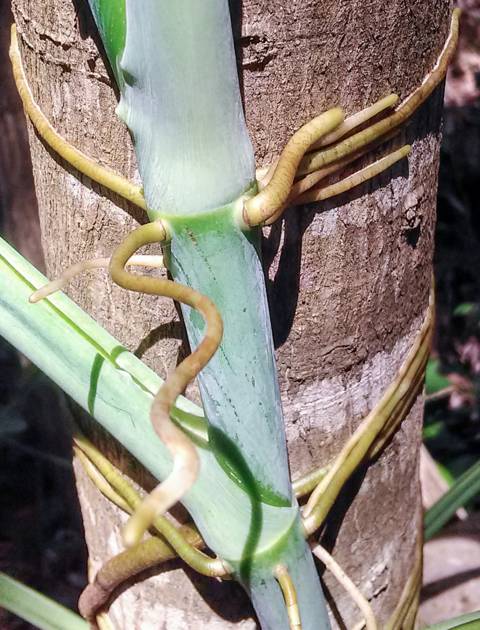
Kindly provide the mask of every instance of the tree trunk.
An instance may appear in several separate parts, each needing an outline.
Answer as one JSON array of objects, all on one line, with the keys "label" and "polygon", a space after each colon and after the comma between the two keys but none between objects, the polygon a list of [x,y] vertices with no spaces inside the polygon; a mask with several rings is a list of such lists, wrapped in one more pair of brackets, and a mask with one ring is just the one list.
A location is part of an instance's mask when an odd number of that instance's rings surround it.
[{"label": "tree trunk", "polygon": [[[369,184],[330,203],[289,210],[282,221],[265,233],[264,255],[287,427],[292,478],[330,461],[393,379],[425,316],[431,279],[437,169],[442,94],[440,89],[415,117],[401,137],[415,144],[410,158]],[[235,4],[233,19],[247,120],[255,145],[258,165],[270,162],[301,123],[337,103],[350,114],[394,90],[403,98],[413,91],[435,64],[448,32],[450,0],[404,0],[328,0],[293,3],[286,0],[245,0]],[[13,0],[23,54],[33,92],[50,120],[74,145],[131,178],[135,176],[135,161],[128,133],[114,115],[116,96],[98,51],[99,39],[82,0]],[[421,505],[418,475],[418,457],[421,438],[422,403],[421,396],[383,455],[354,479],[333,511],[323,540],[352,579],[370,599],[382,628],[399,600],[414,563],[415,549],[421,535]],[[29,129],[47,266],[51,277],[79,259],[108,254],[141,217],[137,211],[78,174],[44,146]],[[123,593],[111,607],[111,619],[117,628],[255,628],[242,592],[235,586],[184,574],[174,562],[166,570]],[[163,375],[177,362],[182,331],[173,305],[122,291],[108,282],[103,272],[77,279],[67,292],[126,345]],[[103,500],[78,468],[78,484],[93,570],[119,549],[118,522],[124,518]],[[361,618],[356,607],[329,574],[324,581],[334,601],[338,626],[350,628]]]}]

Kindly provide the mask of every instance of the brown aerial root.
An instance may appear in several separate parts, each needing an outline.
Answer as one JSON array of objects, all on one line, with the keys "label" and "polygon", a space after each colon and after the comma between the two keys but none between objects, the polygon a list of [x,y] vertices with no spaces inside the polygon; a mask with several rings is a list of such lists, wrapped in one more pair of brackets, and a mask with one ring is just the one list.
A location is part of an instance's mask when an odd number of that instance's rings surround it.
[{"label": "brown aerial root", "polygon": [[78,608],[81,616],[90,621],[94,620],[100,610],[106,606],[116,588],[144,571],[151,569],[177,557],[176,552],[167,544],[157,537],[152,537],[118,554],[106,562],[97,573],[93,582],[84,589],[78,601]]},{"label": "brown aerial root", "polygon": [[[116,588],[128,579],[134,578],[143,571],[163,563],[178,556],[194,570],[206,576],[227,578],[231,570],[221,558],[213,558],[200,551],[206,546],[194,524],[186,524],[179,527],[163,516],[157,516],[152,525],[158,536],[143,541],[134,547],[107,560],[81,595],[80,608],[82,615],[89,620],[98,619],[99,612],[111,599]],[[141,505],[142,497],[126,477],[87,439],[77,430],[74,435],[74,451],[88,477],[102,494],[126,513],[131,514]]]},{"label": "brown aerial root", "polygon": [[183,497],[193,484],[198,476],[200,462],[194,443],[170,420],[170,410],[176,399],[205,366],[219,347],[223,332],[223,325],[221,317],[211,300],[191,288],[166,279],[135,275],[125,270],[126,263],[142,245],[165,241],[167,232],[160,220],[139,227],[128,235],[112,255],[110,265],[110,273],[114,282],[126,289],[148,294],[168,297],[187,305],[200,312],[206,323],[206,333],[199,346],[183,361],[176,368],[163,384],[153,401],[150,414],[154,429],[173,455],[173,469],[169,476],[147,496],[125,526],[123,536],[126,546],[132,546],[138,543],[157,515],[163,513]]}]

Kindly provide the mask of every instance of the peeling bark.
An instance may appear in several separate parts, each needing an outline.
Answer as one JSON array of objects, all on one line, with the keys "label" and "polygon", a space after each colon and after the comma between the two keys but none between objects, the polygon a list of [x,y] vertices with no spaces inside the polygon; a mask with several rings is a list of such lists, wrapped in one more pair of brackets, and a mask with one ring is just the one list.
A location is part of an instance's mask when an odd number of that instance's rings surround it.
[{"label": "peeling bark", "polygon": [[[264,251],[293,478],[331,460],[390,383],[416,335],[425,314],[431,280],[436,187],[442,91],[438,90],[402,133],[401,140],[415,143],[411,157],[374,181],[330,203],[289,210],[282,221],[265,232]],[[333,0],[293,2],[282,0],[246,0],[235,4],[234,26],[247,122],[255,143],[258,165],[270,162],[297,127],[319,112],[338,103],[351,113],[394,90],[403,98],[417,86],[434,65],[448,32],[450,1],[417,0]],[[134,156],[128,134],[113,114],[117,99],[97,48],[99,40],[81,0],[14,0],[14,6],[26,66],[34,94],[51,121],[75,146],[130,177],[136,177]],[[422,403],[420,398],[383,455],[353,479],[331,516],[323,541],[373,604],[381,628],[391,614],[411,570],[421,523],[418,459],[421,440]],[[51,276],[78,259],[107,254],[140,219],[138,212],[78,174],[47,150],[30,129],[31,147],[47,265]],[[125,592],[110,609],[115,628],[253,628],[249,605],[236,585],[220,584],[180,572],[174,562],[167,570]],[[77,279],[67,292],[128,347],[138,350],[143,359],[163,375],[176,363],[183,333],[173,305],[122,291],[100,273]],[[81,473],[78,478],[90,554],[95,565],[119,549],[117,511],[107,505]],[[360,619],[358,610],[329,575],[324,579],[345,627],[350,628]]]}]

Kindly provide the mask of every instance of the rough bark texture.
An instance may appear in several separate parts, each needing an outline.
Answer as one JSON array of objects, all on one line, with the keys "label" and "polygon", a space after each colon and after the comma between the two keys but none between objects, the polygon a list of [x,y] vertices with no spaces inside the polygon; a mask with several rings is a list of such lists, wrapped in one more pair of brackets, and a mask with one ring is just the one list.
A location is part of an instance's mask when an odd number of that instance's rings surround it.
[{"label": "rough bark texture", "polygon": [[[293,209],[265,235],[264,249],[293,477],[331,460],[394,376],[424,317],[430,286],[440,119],[442,96],[439,90],[415,117],[403,135],[415,145],[410,158],[369,185],[315,209]],[[271,160],[298,126],[329,106],[340,103],[350,114],[393,90],[404,97],[415,88],[434,65],[447,34],[450,0],[307,0],[299,3],[282,0],[246,0],[235,4],[234,24],[247,118],[260,165]],[[15,0],[14,7],[23,45],[23,54],[35,96],[54,125],[75,145],[128,176],[135,176],[135,163],[128,134],[113,114],[116,98],[102,60],[92,23],[81,0]],[[419,399],[384,454],[352,482],[332,514],[324,542],[373,604],[381,628],[393,610],[412,567],[413,551],[421,527],[418,469],[422,404]],[[141,215],[67,167],[31,133],[31,144],[47,265],[51,276],[80,258],[108,254]],[[244,596],[236,587],[184,576],[175,565],[123,594],[111,608],[115,628],[254,628]],[[133,348],[162,375],[177,361],[181,330],[173,306],[116,289],[100,273],[75,281],[67,292],[132,350]],[[80,473],[79,487],[93,568],[118,549],[118,512],[108,506]],[[360,618],[357,609],[328,574],[324,581],[335,602],[339,626],[350,628]]]}]

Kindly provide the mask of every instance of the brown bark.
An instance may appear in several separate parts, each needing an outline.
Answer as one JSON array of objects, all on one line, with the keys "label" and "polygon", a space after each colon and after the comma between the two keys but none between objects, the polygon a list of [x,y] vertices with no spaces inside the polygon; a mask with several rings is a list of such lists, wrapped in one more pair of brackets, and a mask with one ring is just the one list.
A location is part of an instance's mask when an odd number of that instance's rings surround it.
[{"label": "brown bark", "polygon": [[[264,249],[293,477],[331,460],[395,375],[425,313],[430,286],[440,119],[442,95],[439,90],[415,117],[402,136],[415,143],[411,158],[371,184],[315,209],[293,209],[265,235]],[[396,0],[386,3],[379,0],[312,0],[294,4],[283,0],[244,0],[234,19],[247,120],[255,145],[259,165],[271,160],[298,126],[329,106],[339,104],[351,113],[393,90],[403,98],[419,84],[435,63],[448,31],[449,0]],[[72,143],[128,176],[135,176],[135,162],[128,134],[113,114],[116,98],[97,48],[98,39],[82,2],[14,0],[25,60],[34,93],[50,120]],[[420,530],[420,495],[417,475],[423,402],[419,399],[385,453],[351,484],[331,517],[325,541],[334,548],[335,557],[372,602],[381,628],[395,606],[412,567],[414,549]],[[31,146],[47,264],[51,276],[80,258],[108,254],[132,227],[140,214],[67,167],[31,133]],[[177,569],[141,583],[123,595],[112,607],[112,619],[118,628],[207,628],[253,627],[243,595],[233,586],[187,578]],[[141,348],[142,357],[162,374],[176,361],[180,334],[174,307],[111,287],[101,273],[76,281],[67,292],[131,349]],[[93,566],[118,550],[117,517],[80,473],[78,483]],[[359,619],[359,611],[328,575],[325,582],[348,629]]]}]

